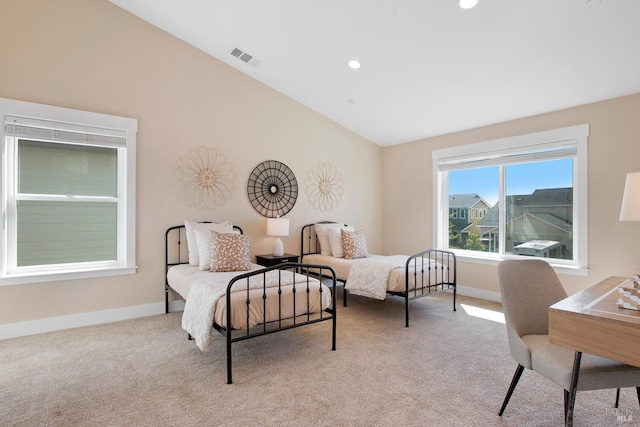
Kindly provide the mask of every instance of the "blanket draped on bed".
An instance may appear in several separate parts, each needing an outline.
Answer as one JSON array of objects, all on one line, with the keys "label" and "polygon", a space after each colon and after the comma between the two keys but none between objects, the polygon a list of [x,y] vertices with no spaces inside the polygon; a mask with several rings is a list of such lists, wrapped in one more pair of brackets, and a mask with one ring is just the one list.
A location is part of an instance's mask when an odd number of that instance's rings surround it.
[{"label": "blanket draped on bed", "polygon": [[[214,319],[214,312],[218,300],[226,295],[227,287],[232,278],[245,272],[213,273],[210,278],[197,280],[192,286],[185,304],[182,320],[182,328],[188,332],[194,339],[198,347],[203,351],[207,351],[211,344],[211,331]],[[273,287],[291,285],[295,281],[292,273],[281,273],[277,270],[249,277],[249,289],[263,289],[263,277],[267,278],[265,287]],[[242,279],[235,283],[232,292],[247,291],[247,279]],[[305,276],[296,275],[297,277],[306,280]]]},{"label": "blanket draped on bed", "polygon": [[405,267],[408,256],[402,255],[392,255],[394,256],[376,257],[369,257],[351,265],[345,286],[348,291],[353,294],[381,300],[385,299],[389,274],[393,269]]}]

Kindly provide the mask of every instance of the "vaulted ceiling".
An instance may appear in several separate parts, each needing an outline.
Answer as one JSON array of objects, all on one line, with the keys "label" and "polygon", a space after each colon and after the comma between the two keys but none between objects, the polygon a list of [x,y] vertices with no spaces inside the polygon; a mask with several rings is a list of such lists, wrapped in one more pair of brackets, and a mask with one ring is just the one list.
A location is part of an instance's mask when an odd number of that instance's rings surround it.
[{"label": "vaulted ceiling", "polygon": [[[115,4],[381,146],[403,143],[640,92],[640,0],[481,0],[473,9],[463,10],[455,0],[109,0]],[[356,58],[362,66],[352,70],[346,64]]]}]

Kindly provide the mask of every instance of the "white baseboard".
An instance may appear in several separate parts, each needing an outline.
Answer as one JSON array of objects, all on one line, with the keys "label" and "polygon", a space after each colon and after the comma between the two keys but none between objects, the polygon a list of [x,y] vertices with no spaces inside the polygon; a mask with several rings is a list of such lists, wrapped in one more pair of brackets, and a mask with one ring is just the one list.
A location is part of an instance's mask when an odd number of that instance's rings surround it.
[{"label": "white baseboard", "polygon": [[500,293],[496,292],[488,291],[472,287],[461,286],[459,284],[457,287],[457,293],[461,295],[482,299],[490,301],[498,302],[502,302]]},{"label": "white baseboard", "polygon": [[[0,325],[0,340],[49,332],[60,330],[106,323],[160,314],[164,313],[164,302],[93,312],[34,320],[16,323]],[[174,301],[178,303],[183,303],[180,301]],[[174,304],[170,304],[171,309]]]},{"label": "white baseboard", "polygon": [[[16,323],[0,325],[0,340],[49,332],[118,321],[160,314],[164,313],[164,302],[150,304],[72,315],[48,318]],[[472,287],[458,286],[457,292],[462,295],[498,302],[502,301],[499,293],[477,289]],[[184,311],[184,302],[180,300],[174,300],[169,303],[169,312]]]}]

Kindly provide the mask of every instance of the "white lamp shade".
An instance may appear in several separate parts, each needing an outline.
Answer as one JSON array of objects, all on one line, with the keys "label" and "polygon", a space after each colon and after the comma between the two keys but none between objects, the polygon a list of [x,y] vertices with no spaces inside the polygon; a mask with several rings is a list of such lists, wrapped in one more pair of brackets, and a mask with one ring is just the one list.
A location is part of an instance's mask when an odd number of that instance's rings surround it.
[{"label": "white lamp shade", "polygon": [[289,236],[289,219],[279,218],[267,218],[267,235],[272,236]]},{"label": "white lamp shade", "polygon": [[476,6],[478,2],[478,0],[459,0],[459,6],[464,9],[470,9]]},{"label": "white lamp shade", "polygon": [[620,221],[640,221],[640,172],[633,173],[627,173],[620,215]]}]

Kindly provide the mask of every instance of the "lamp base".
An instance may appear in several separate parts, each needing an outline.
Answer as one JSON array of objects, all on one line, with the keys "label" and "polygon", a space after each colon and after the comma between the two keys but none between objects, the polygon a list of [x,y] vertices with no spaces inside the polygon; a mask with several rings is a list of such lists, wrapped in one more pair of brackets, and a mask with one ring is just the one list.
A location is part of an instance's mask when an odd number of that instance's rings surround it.
[{"label": "lamp base", "polygon": [[284,255],[284,251],[283,244],[280,238],[278,237],[277,237],[274,242],[273,251],[273,255],[276,256],[282,256]]}]

